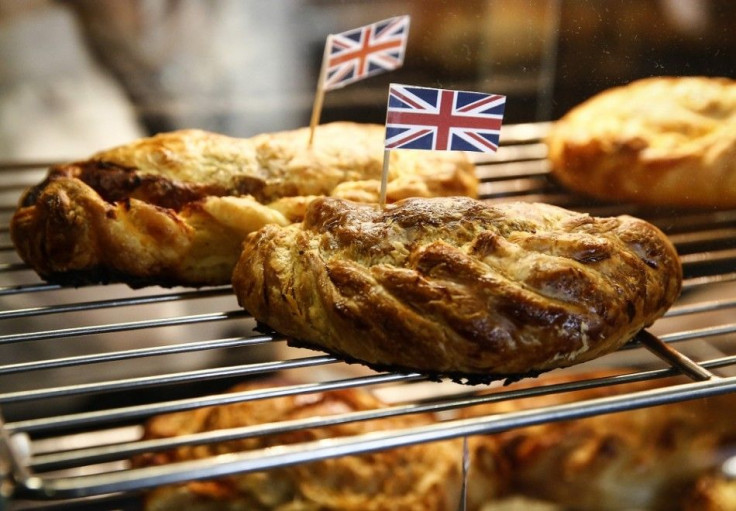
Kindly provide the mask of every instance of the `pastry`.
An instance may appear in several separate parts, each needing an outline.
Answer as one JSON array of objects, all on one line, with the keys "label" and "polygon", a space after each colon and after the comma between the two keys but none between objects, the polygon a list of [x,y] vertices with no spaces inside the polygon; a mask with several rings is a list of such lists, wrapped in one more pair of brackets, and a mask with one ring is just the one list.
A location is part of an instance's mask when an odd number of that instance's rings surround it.
[{"label": "pastry", "polygon": [[[732,509],[734,482],[717,469],[734,447],[732,411],[736,393],[707,398],[508,430],[488,435],[468,436],[467,510],[473,511],[501,509],[584,509],[617,510]],[[457,510],[461,481],[462,441],[454,440],[428,443],[365,455],[342,457],[209,480],[159,487],[145,494],[146,511],[249,509],[280,511],[325,510]],[[386,405],[365,390],[350,389],[221,405],[154,417],[145,426],[146,441],[239,427],[382,408]],[[429,425],[438,422],[434,414],[418,413],[374,421],[349,423],[210,444],[183,446],[171,451],[146,453],[132,460],[135,467],[154,466],[288,444]],[[679,377],[603,386],[486,403],[445,412],[447,419],[472,419],[595,399],[686,383],[686,378]],[[606,369],[544,377],[545,386],[622,375],[622,370]],[[265,388],[267,384],[248,383],[235,387],[232,391],[249,391]],[[518,384],[513,390],[539,386],[539,380]]]},{"label": "pastry", "polygon": [[[736,507],[736,476],[732,470],[728,474],[720,470],[714,470],[699,477],[692,486],[691,490],[684,500],[683,511],[733,511]],[[733,452],[733,446],[730,446],[730,451]],[[731,461],[730,465],[734,465]]]},{"label": "pastry", "polygon": [[[721,464],[736,442],[733,415],[736,393],[595,416],[583,419],[548,423],[471,438],[470,449],[473,454],[470,485],[487,480],[504,480],[505,492],[554,503],[570,510],[620,510],[733,509],[706,506],[706,502],[733,502],[733,484],[711,476],[712,470]],[[688,382],[685,378],[668,378],[509,400],[461,409],[459,416],[465,418],[508,413],[648,390]],[[546,377],[546,384],[565,383],[575,379],[585,380],[621,374],[616,370],[601,370],[560,378]],[[536,382],[519,386],[535,386]]]},{"label": "pastry", "polygon": [[495,205],[464,197],[404,199],[385,208],[333,198],[319,198],[310,204],[303,223],[286,226],[268,225],[247,239],[233,275],[233,285],[240,304],[258,320],[288,337],[293,345],[312,347],[376,368],[425,373],[476,382],[530,375],[583,362],[617,349],[666,311],[679,294],[683,274],[678,257],[670,241],[655,226],[633,217],[597,218],[544,204],[506,203]]},{"label": "pastry", "polygon": [[[382,511],[405,510],[450,511],[457,508],[460,492],[462,449],[460,441],[445,441],[284,467],[267,471],[234,475],[215,480],[160,487],[148,493],[145,498],[147,511],[180,510],[203,511],[207,510],[338,511]],[[145,438],[150,439],[164,438],[201,432],[317,416],[325,416],[380,408],[386,406],[366,391],[359,388],[245,402],[205,408],[155,417],[145,426]],[[435,419],[429,414],[415,414],[384,419],[357,422],[219,443],[181,447],[173,451],[143,455],[135,460],[135,466],[150,466],[288,444],[429,424]],[[238,391],[259,389],[258,384],[245,384],[232,389]]]},{"label": "pastry", "polygon": [[656,77],[641,80],[602,92],[573,109],[554,124],[547,138],[552,173],[565,187],[604,200],[629,201],[642,204],[716,208],[736,208],[736,81],[724,78],[688,77]]},{"label": "pastry", "polygon": [[[165,133],[95,154],[89,160],[51,167],[46,180],[24,193],[11,223],[11,236],[20,256],[46,280],[71,284],[122,281],[135,287],[147,285],[192,286],[228,284],[245,235],[269,223],[284,225],[302,219],[306,205],[316,196],[329,195],[360,201],[377,202],[383,159],[383,126],[348,123],[334,123],[318,126],[312,148],[308,146],[308,129],[260,135],[244,140],[202,131],[188,130]],[[409,196],[476,195],[478,185],[473,166],[463,154],[419,151],[391,151],[387,192],[388,203]]]}]

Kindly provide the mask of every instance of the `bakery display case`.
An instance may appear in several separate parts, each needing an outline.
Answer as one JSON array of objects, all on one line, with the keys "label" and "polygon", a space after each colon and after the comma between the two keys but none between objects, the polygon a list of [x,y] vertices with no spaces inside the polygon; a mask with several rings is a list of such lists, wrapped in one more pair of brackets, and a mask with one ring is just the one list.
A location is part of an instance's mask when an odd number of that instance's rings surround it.
[{"label": "bakery display case", "polygon": [[[436,509],[585,509],[595,497],[601,509],[621,509],[622,503],[659,509],[704,509],[725,496],[736,481],[736,430],[728,429],[730,398],[736,399],[736,209],[680,208],[591,198],[566,189],[552,174],[545,139],[556,119],[595,92],[645,76],[664,74],[735,75],[729,59],[694,59],[687,56],[733,52],[736,41],[720,29],[736,14],[727,2],[696,3],[703,11],[670,2],[622,2],[602,15],[601,6],[571,1],[509,2],[402,2],[400,7],[413,15],[414,57],[398,77],[383,77],[337,92],[326,101],[323,122],[338,120],[383,122],[386,84],[404,80],[508,94],[508,112],[497,153],[469,156],[476,165],[480,199],[491,204],[513,201],[546,203],[597,216],[633,215],[659,227],[676,247],[683,268],[682,295],[668,311],[619,350],[583,364],[525,379],[478,385],[429,378],[418,373],[374,371],[324,353],[289,346],[283,335],[260,323],[239,306],[231,286],[131,288],[123,284],[62,285],[43,281],[18,255],[10,237],[10,223],[22,192],[42,180],[48,167],[66,161],[61,154],[38,152],[36,158],[7,153],[0,166],[0,509],[142,509],[160,488],[187,488],[206,500],[177,495],[165,504],[185,508],[193,502],[216,509],[241,491],[265,500],[297,491],[300,474],[324,475],[322,494],[353,455],[378,456],[416,447],[425,455],[452,446],[455,460],[444,480]],[[174,98],[160,88],[143,98],[144,81],[128,77],[127,87],[145,132],[176,128],[190,122],[236,136],[251,136],[257,117],[269,116],[279,130],[307,123],[318,44],[305,44],[307,86],[292,87],[278,107],[264,94],[260,107],[244,96],[233,103],[203,82]],[[209,410],[277,408],[287,401],[309,407],[334,391],[344,396],[365,392],[381,404],[342,404],[258,422],[211,412],[226,424],[221,428],[194,427],[206,406]],[[363,2],[311,0],[303,6],[317,36],[327,26],[357,25],[398,9],[380,1],[371,11]],[[75,5],[102,61],[136,46],[109,47],[117,30],[141,26],[122,8],[105,46],[98,18],[107,11]],[[557,446],[535,443],[535,430],[559,439],[576,431],[590,440],[567,450],[569,457],[540,462],[543,478],[522,462]],[[574,496],[545,490],[542,481],[560,477],[579,492]],[[182,424],[152,433],[152,418],[183,417]],[[627,466],[628,445],[653,447]],[[593,479],[575,479],[579,466],[592,467]],[[195,23],[197,7],[176,23]],[[660,436],[642,434],[653,423],[662,428]],[[277,9],[274,16],[283,22],[295,14]],[[223,487],[207,485],[214,479],[232,481]],[[581,55],[581,40],[595,50]],[[632,476],[636,462],[647,476]],[[509,43],[492,52],[500,36]],[[150,6],[149,17],[167,14]],[[126,71],[120,64],[111,66],[117,75]],[[624,427],[634,440],[614,430]],[[187,453],[169,460],[170,452]]]}]

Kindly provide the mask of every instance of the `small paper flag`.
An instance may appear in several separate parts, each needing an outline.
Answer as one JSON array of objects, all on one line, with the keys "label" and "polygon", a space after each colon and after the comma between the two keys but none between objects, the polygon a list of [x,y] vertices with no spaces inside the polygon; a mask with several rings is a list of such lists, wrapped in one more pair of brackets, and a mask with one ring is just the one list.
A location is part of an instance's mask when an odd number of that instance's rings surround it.
[{"label": "small paper flag", "polygon": [[498,148],[506,97],[501,95],[391,84],[389,90],[389,95],[387,111],[385,147],[389,149],[401,148],[433,150],[449,150],[487,152],[495,152]]},{"label": "small paper flag", "polygon": [[410,24],[410,16],[404,15],[391,18],[358,28],[337,34],[330,35],[327,40],[327,49],[325,53],[327,59],[324,80],[324,90],[333,90],[374,75],[399,68],[403,65]]}]

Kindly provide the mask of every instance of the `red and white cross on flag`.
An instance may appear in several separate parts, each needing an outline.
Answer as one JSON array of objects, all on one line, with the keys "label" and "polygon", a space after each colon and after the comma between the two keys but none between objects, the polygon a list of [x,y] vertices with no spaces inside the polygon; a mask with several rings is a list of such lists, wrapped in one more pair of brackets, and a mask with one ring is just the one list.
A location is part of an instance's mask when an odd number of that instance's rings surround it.
[{"label": "red and white cross on flag", "polygon": [[400,148],[434,150],[452,150],[486,152],[494,152],[498,149],[500,133],[506,98],[501,95],[391,84],[389,90],[389,97],[387,110],[385,147],[389,149]]},{"label": "red and white cross on flag", "polygon": [[332,90],[377,74],[396,69],[403,65],[409,30],[410,18],[407,14],[391,18],[341,33],[330,35],[327,40],[325,53],[326,65],[323,86],[325,90]]},{"label": "red and white cross on flag", "polygon": [[313,144],[314,133],[321,114],[325,91],[337,89],[349,84],[377,74],[396,69],[403,65],[409,30],[410,16],[402,15],[344,32],[328,36],[326,43],[311,116],[310,127],[309,146]]}]

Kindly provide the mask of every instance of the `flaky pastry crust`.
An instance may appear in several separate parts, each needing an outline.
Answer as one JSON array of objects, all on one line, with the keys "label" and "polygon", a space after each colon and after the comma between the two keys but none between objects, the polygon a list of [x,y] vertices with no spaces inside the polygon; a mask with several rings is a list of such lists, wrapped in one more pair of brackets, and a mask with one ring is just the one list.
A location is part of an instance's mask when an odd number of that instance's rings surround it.
[{"label": "flaky pastry crust", "polygon": [[[179,510],[203,511],[228,509],[286,511],[407,511],[420,510],[448,511],[456,509],[459,497],[462,453],[458,440],[419,445],[356,456],[348,456],[254,473],[229,476],[215,480],[157,488],[146,496],[146,511]],[[155,417],[146,425],[145,439],[165,438],[200,432],[377,409],[386,406],[365,390],[349,389],[217,406]],[[429,413],[352,423],[218,443],[177,448],[173,451],[141,456],[134,461],[137,466],[150,466],[276,446],[430,424],[434,419]],[[233,391],[258,390],[262,385],[246,384],[235,387]]]},{"label": "flaky pastry crust", "polygon": [[573,109],[554,124],[547,138],[552,174],[564,185],[575,191],[605,200],[630,201],[645,204],[690,207],[736,208],[736,81],[724,78],[688,77],[654,77],[604,91]]},{"label": "flaky pastry crust", "polygon": [[[149,284],[198,286],[228,284],[245,235],[267,224],[285,225],[302,219],[307,204],[317,196],[327,195],[359,201],[377,202],[383,159],[383,127],[343,122],[318,126],[312,148],[308,148],[308,128],[239,139],[193,129],[162,134],[95,154],[89,160],[52,167],[45,181],[25,192],[11,223],[11,236],[20,256],[46,280],[65,283],[124,281],[136,287]],[[408,151],[391,151],[386,201],[391,202],[410,196],[477,195],[477,182],[473,166],[463,154]]]},{"label": "flaky pastry crust", "polygon": [[385,207],[329,198],[318,199],[309,206],[304,222],[284,227],[270,225],[249,237],[234,272],[233,285],[240,304],[258,320],[291,338],[294,344],[310,346],[378,368],[389,368],[482,381],[496,378],[532,374],[589,360],[616,349],[665,312],[679,294],[682,277],[678,254],[662,232],[651,224],[631,217],[597,218],[544,204],[514,203],[493,205],[465,197],[428,199],[407,199]]}]

